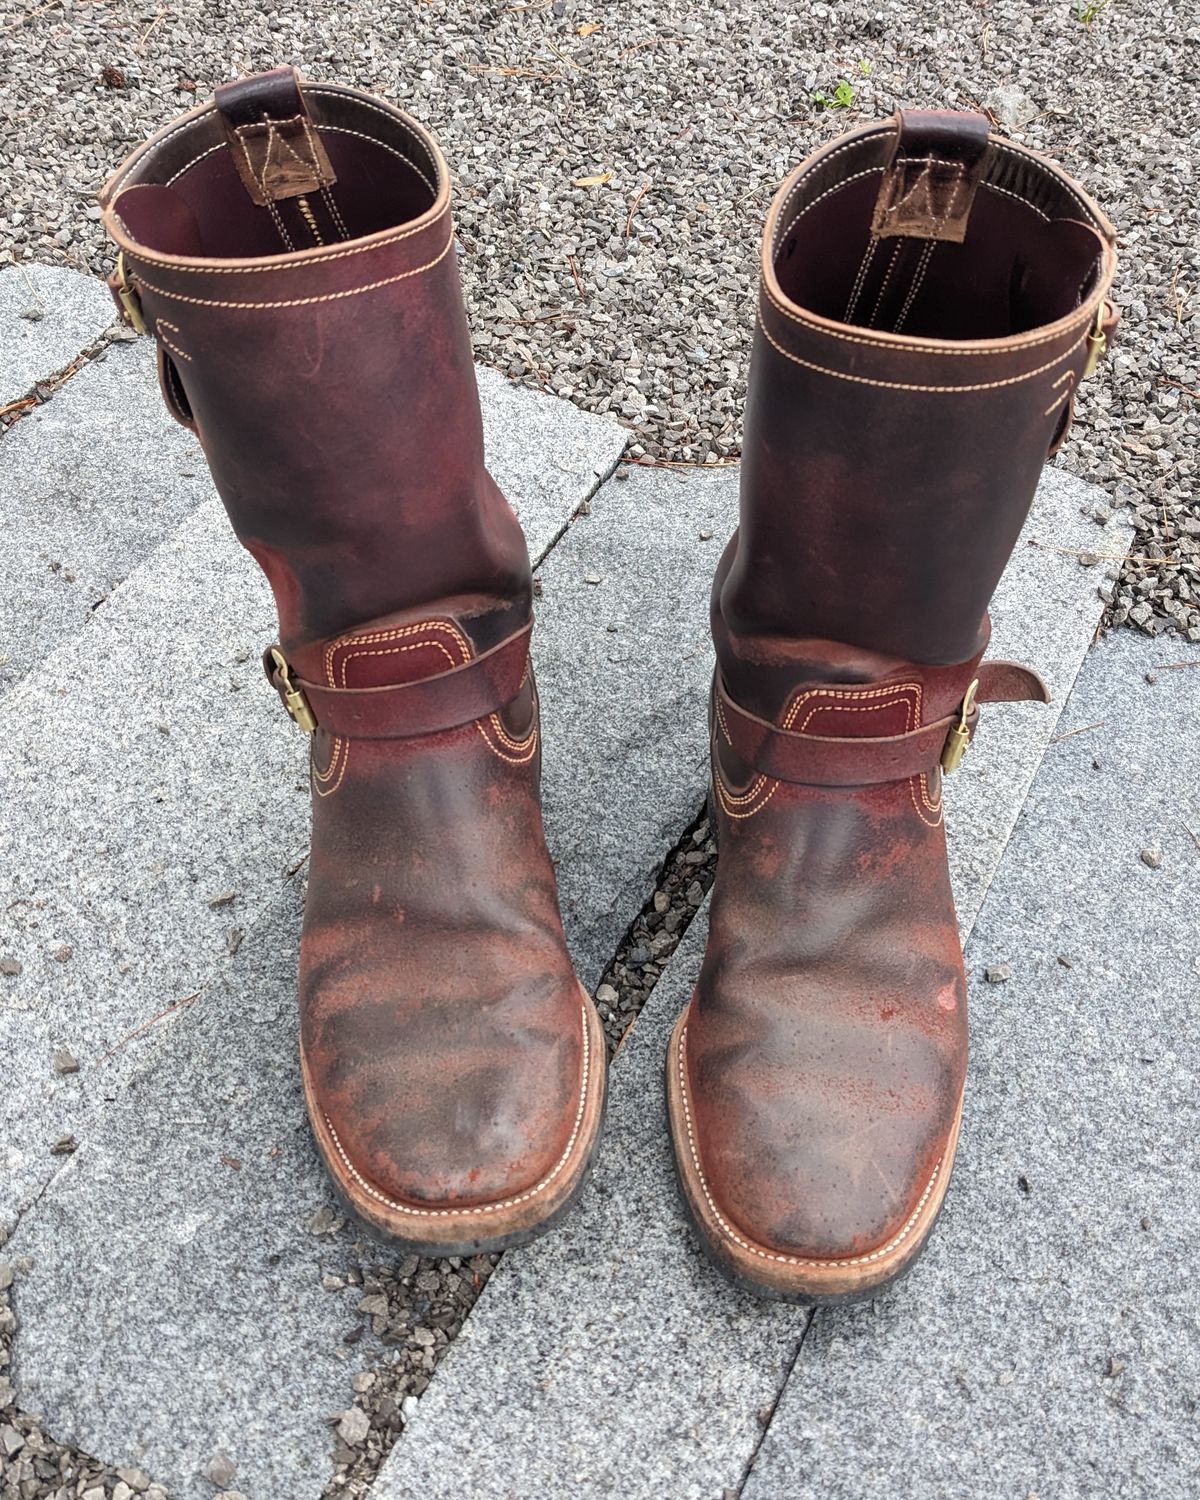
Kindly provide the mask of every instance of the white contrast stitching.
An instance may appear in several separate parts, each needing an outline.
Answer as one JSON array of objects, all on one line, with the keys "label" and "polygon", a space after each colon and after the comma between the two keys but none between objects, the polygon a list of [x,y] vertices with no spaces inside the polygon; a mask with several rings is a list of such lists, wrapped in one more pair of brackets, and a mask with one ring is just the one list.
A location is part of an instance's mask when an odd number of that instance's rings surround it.
[{"label": "white contrast stitching", "polygon": [[[990,382],[955,385],[933,385],[879,380],[836,370],[805,359],[786,350],[768,330],[760,312],[759,325],[768,341],[783,356],[794,363],[832,377],[861,385],[907,391],[943,394],[980,392],[1018,384],[1042,374],[1060,364],[1078,350],[1087,338],[1086,328],[1073,345],[1048,362],[1026,373]],[[919,350],[903,350],[922,354],[933,351]],[[853,342],[872,343],[868,339]]]},{"label": "white contrast stitching", "polygon": [[[454,235],[452,230],[446,243],[440,252],[429,262],[396,275],[337,292],[300,298],[253,302],[244,302],[210,299],[191,296],[158,287],[138,271],[137,278],[146,289],[171,300],[193,305],[216,307],[238,310],[270,310],[328,302],[373,291],[421,274],[433,268],[447,255],[454,243]],[[348,254],[358,254],[358,250],[335,252],[335,257]],[[197,269],[168,267],[168,269]]]}]

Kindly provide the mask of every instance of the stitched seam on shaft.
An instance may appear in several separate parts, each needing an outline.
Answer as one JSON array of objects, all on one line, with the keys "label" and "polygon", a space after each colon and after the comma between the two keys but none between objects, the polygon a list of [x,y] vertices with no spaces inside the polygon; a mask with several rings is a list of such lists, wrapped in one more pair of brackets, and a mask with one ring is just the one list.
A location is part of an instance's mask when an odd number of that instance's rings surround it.
[{"label": "stitched seam on shaft", "polygon": [[418,176],[436,198],[437,189],[435,185],[425,173],[408,157],[394,147],[362,132],[346,127],[322,127],[330,129],[339,134],[348,135],[367,141],[387,151],[407,166]]},{"label": "stitched seam on shaft", "polygon": [[328,1115],[321,1112],[340,1158],[351,1175],[368,1194],[383,1204],[404,1214],[419,1218],[451,1218],[482,1215],[517,1206],[533,1199],[546,1189],[559,1175],[568,1162],[578,1137],[587,1101],[590,1071],[590,1039],[586,1009],[581,1006],[583,1038],[583,1065],[579,1102],[573,1127],[564,1152],[550,1172],[533,1187],[520,1195],[492,1204],[445,1210],[425,1210],[413,1208],[383,1194],[365,1179],[350,1160]]},{"label": "stitched seam on shaft", "polygon": [[441,642],[433,640],[415,642],[404,645],[394,645],[380,648],[349,651],[340,660],[341,689],[348,689],[346,678],[346,668],[349,661],[363,657],[376,657],[422,650],[430,646],[440,651],[453,669],[464,664],[456,659],[449,649]]},{"label": "stitched seam on shaft", "polygon": [[934,250],[939,242],[931,238],[926,244],[905,301],[891,331],[898,334],[901,330],[924,280]]},{"label": "stitched seam on shaft", "polygon": [[[436,187],[419,167],[394,146],[348,127],[334,126],[320,126],[321,131],[353,136],[367,141],[388,152],[418,175],[436,197]],[[178,170],[163,186],[170,187],[207,157],[226,148],[226,142],[222,142],[207,149]],[[249,267],[208,268],[182,268],[231,274],[274,269],[270,267]],[[401,238],[418,231],[410,230],[400,231],[397,237]],[[391,243],[390,239],[378,243]],[[363,253],[357,250],[346,253]],[[345,238],[350,238],[348,231]]]},{"label": "stitched seam on shaft", "polygon": [[[793,185],[780,209],[779,220],[784,219],[792,201],[804,184],[812,175],[844,152],[860,148],[883,132],[879,131],[837,148],[822,157],[803,172]],[[993,138],[989,142],[994,150],[1027,167],[1032,165],[1045,167],[1031,156]],[[1090,220],[1093,212],[1066,178],[1053,177],[1054,184],[1065,190]],[[985,180],[980,185],[1024,202],[1049,222],[1049,217],[1032,202],[1011,190],[995,186]],[[826,191],[832,192],[863,175],[887,170],[884,166],[875,166],[844,180]],[[795,224],[799,214],[794,217],[783,232],[777,231],[772,247],[772,254],[777,253],[779,245]],[[827,194],[821,194],[809,208]]]},{"label": "stitched seam on shaft", "polygon": [[1072,396],[1075,377],[1075,371],[1068,370],[1052,383],[1052,390],[1062,386],[1066,381],[1066,388],[1044,412],[1043,416],[1049,416],[1059,409],[1065,401],[1069,401]]},{"label": "stitched seam on shaft", "polygon": [[825,189],[796,213],[783,231],[777,232],[776,241],[772,248],[773,256],[777,255],[779,247],[803,217],[828,197],[840,191],[852,183],[885,170],[881,167],[870,167],[854,173]]},{"label": "stitched seam on shaft", "polygon": [[[882,702],[855,707],[853,703],[838,705],[836,712],[869,712],[901,702],[906,704],[906,733],[919,727],[922,714],[923,692],[921,684],[910,682],[866,689],[814,688],[799,695],[790,706],[782,727],[790,731],[802,704],[813,698],[860,699],[892,699],[891,703]],[[941,795],[936,802],[929,796],[927,774],[923,773],[905,778],[914,810],[925,825],[934,829],[940,824],[943,816]],[[815,703],[797,732],[803,734],[814,715],[829,704]],[[917,797],[917,782],[921,792],[921,803]],[[925,813],[937,813],[933,821]]]},{"label": "stitched seam on shaft", "polygon": [[857,276],[852,288],[843,317],[843,322],[847,323],[851,322],[868,273],[878,247],[881,242],[877,235],[872,234],[864,253]]},{"label": "stitched seam on shaft", "polygon": [[[132,252],[138,260],[178,274],[199,275],[239,275],[306,270],[310,267],[353,256],[367,254],[392,245],[423,232],[431,227],[431,222],[402,229],[381,239],[364,240],[357,245],[323,254],[310,256],[303,263],[290,266],[266,265],[248,265],[218,266],[184,264],[180,265],[146,254],[139,249]],[[125,232],[134,238],[122,220]]]},{"label": "stitched seam on shaft", "polygon": [[[341,661],[341,687],[346,688],[346,666],[349,659],[365,655],[383,655],[419,649],[430,645],[441,651],[453,667],[464,664],[470,657],[470,648],[461,631],[449,621],[428,621],[402,627],[339,638],[327,645],[325,652],[325,667],[328,687],[334,688],[338,685],[334,674],[334,658],[339,650],[361,643],[367,647],[380,642],[401,640],[414,634],[441,630],[448,633],[463,653],[463,661],[457,662],[444,644],[434,639],[427,639],[404,646],[394,645],[382,650],[349,650]],[[317,787],[318,796],[331,796],[341,787],[348,765],[351,740],[335,736],[335,749],[326,773],[315,772],[319,781],[328,780],[341,757],[336,783],[328,788]]]},{"label": "stitched seam on shaft", "polygon": [[866,1255],[835,1259],[795,1256],[763,1249],[742,1238],[725,1217],[715,1203],[700,1161],[692,1120],[684,1057],[687,1031],[686,1025],[680,1032],[677,1048],[678,1078],[691,1158],[708,1206],[725,1234],[743,1249],[763,1259],[791,1265],[836,1268],[870,1264],[883,1258],[899,1247],[912,1231],[921,1215],[939,1177],[943,1162],[939,1160],[912,1214],[898,1233],[886,1244]]},{"label": "stitched seam on shaft", "polygon": [[343,782],[349,759],[349,740],[334,737],[334,750],[328,767],[323,774],[314,767],[310,767],[318,783],[329,781],[337,767],[336,779],[331,786],[318,785],[315,789],[317,796],[326,797],[334,795],[339,789]]},{"label": "stitched seam on shaft", "polygon": [[[511,765],[518,766],[526,764],[533,758],[537,750],[537,730],[533,731],[525,746],[516,748],[524,753],[512,755],[507,753],[492,742],[488,734],[487,721],[482,719],[476,721],[476,726],[489,750],[501,760]],[[491,715],[492,726],[498,729],[497,716]]]},{"label": "stitched seam on shaft", "polygon": [[867,327],[873,327],[882,307],[886,293],[906,242],[903,238],[897,238],[895,246],[877,295],[874,308],[868,321]]},{"label": "stitched seam on shaft", "polygon": [[261,173],[256,171],[250,156],[247,141],[247,132],[258,127],[247,126],[235,128],[234,135],[241,148],[248,174],[257,184],[264,199],[264,205],[269,213],[281,238],[289,252],[295,252],[295,247],[274,198],[266,186],[266,169],[269,164],[271,147],[276,138],[273,126],[268,121],[267,130],[267,149]]},{"label": "stitched seam on shaft", "polygon": [[332,670],[335,656],[340,649],[361,644],[368,645],[405,639],[419,633],[445,632],[464,653],[464,660],[469,659],[470,649],[465,637],[459,628],[450,621],[430,620],[403,626],[362,633],[353,633],[336,638],[325,647],[325,661],[328,687],[337,686]]},{"label": "stitched seam on shaft", "polygon": [[346,225],[334,198],[331,189],[328,185],[321,185],[321,196],[340,236],[343,241],[349,241],[352,237]]},{"label": "stitched seam on shaft", "polygon": [[[884,168],[871,168],[854,175],[826,190],[797,214],[782,235],[778,235],[772,248],[773,256],[778,253],[778,244],[789,233],[802,216],[831,193],[835,192],[861,177],[876,171],[882,172]],[[1047,223],[1051,222],[1049,215],[1040,210],[1032,201],[1008,189],[1002,188],[985,181],[980,186],[1022,202],[1041,217]],[[805,319],[792,312],[774,296],[769,286],[764,282],[763,287],[768,297],[781,313],[793,320],[806,326],[810,326]],[[920,351],[933,354],[970,355],[979,351],[931,348]],[[1022,349],[1053,341],[1059,334],[1031,340],[1023,340],[1015,347]],[[874,342],[824,329],[818,329],[832,336],[854,342]],[[1090,213],[1080,198],[1072,190],[1071,195],[1090,219]]]},{"label": "stitched seam on shaft", "polygon": [[[834,149],[804,170],[793,185],[780,208],[779,219],[783,220],[793,199],[811,175],[827,164],[848,151],[860,149],[870,141],[885,133],[886,127],[878,131],[871,132],[858,140],[847,143]],[[876,167],[865,170],[883,172],[884,167]],[[773,252],[778,249],[778,237],[772,247]]]},{"label": "stitched seam on shaft", "polygon": [[1051,222],[1050,216],[1030,200],[1011,190],[988,182],[984,182],[979,185],[990,191],[1013,199],[1026,205],[1046,223]]},{"label": "stitched seam on shaft", "polygon": [[177,335],[182,336],[179,327],[173,323],[160,318],[156,323],[154,331],[159,340],[177,357],[188,362],[192,362],[192,356],[179,347],[171,338],[160,331],[164,328],[169,328]]},{"label": "stitched seam on shaft", "polygon": [[[806,318],[790,310],[774,293],[765,279],[761,286],[768,299],[780,314],[809,332],[854,344],[864,345],[879,351],[924,356],[991,358],[999,354],[1020,353],[1028,349],[1055,342],[1069,335],[1073,329],[1069,327],[1058,332],[1030,339],[1011,340],[983,349],[945,348],[929,344],[914,343],[900,347],[884,344],[878,340],[841,332],[835,328],[818,326]],[[1089,332],[1093,318],[1089,317],[1079,325]],[[1067,353],[1078,347],[1081,339]]]},{"label": "stitched seam on shaft", "polygon": [[[437,163],[433,153],[426,142],[414,127],[385,108],[367,98],[355,98],[355,104],[383,118],[388,124],[399,127],[413,144],[420,149],[435,176],[437,175]],[[332,99],[338,99],[346,97],[333,90],[318,87],[305,90],[310,94]]]},{"label": "stitched seam on shaft", "polygon": [[[1079,349],[1087,337],[1086,331],[1067,349],[1053,359],[1033,370],[997,381],[959,385],[927,385],[874,379],[836,370],[795,355],[782,346],[767,329],[760,312],[759,326],[770,344],[788,360],[816,372],[853,383],[874,387],[917,392],[943,394],[970,393],[1002,388],[1033,379],[1060,364]],[[854,342],[870,342],[865,339]]]},{"label": "stitched seam on shaft", "polygon": [[754,816],[766,806],[779,788],[780,784],[779,780],[771,780],[769,789],[756,805],[748,807],[744,810],[737,810],[737,804],[745,805],[760,794],[768,779],[760,774],[758,779],[747,793],[738,795],[731,792],[726,785],[719,767],[714,763],[713,782],[718,798],[723,810],[729,818],[736,820],[744,820]]},{"label": "stitched seam on shaft", "polygon": [[[390,277],[341,291],[311,297],[258,302],[238,302],[195,297],[157,287],[138,271],[137,278],[146,289],[171,300],[193,305],[243,310],[270,310],[329,302],[372,291],[419,275],[431,269],[444,259],[454,243],[454,235],[452,231],[445,245],[433,259],[422,265]],[[360,253],[354,250],[335,253],[339,255]],[[194,268],[179,268],[189,270]]]},{"label": "stitched seam on shaft", "polygon": [[[917,710],[919,714],[922,698],[922,689],[919,683],[909,682],[865,689],[824,687],[810,689],[799,695],[790,706],[782,727],[790,730],[801,705],[813,698],[817,698],[860,701],[864,699],[877,699],[915,694]],[[813,715],[829,704],[816,703],[812,708],[798,732],[803,733]],[[871,711],[887,705],[876,703],[852,711]],[[907,728],[912,729],[912,706],[910,702]],[[836,711],[847,711],[840,708]]]},{"label": "stitched seam on shaft", "polygon": [[493,713],[489,716],[499,740],[505,747],[514,751],[524,751],[533,741],[536,737],[536,728],[531,728],[525,737],[519,740],[508,733],[498,713]]}]

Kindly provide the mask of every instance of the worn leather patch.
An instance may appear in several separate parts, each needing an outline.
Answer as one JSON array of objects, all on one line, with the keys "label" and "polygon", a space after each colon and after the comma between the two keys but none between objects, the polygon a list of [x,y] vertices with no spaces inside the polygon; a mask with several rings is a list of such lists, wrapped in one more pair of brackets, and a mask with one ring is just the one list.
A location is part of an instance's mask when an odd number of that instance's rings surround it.
[{"label": "worn leather patch", "polygon": [[334,183],[336,178],[318,133],[303,114],[287,120],[270,120],[237,126],[228,131],[230,149],[240,177],[253,201],[260,205],[306,195]]},{"label": "worn leather patch", "polygon": [[984,175],[990,145],[987,120],[970,112],[900,110],[898,114],[895,142],[874,209],[872,233],[881,238],[902,237],[962,243],[977,189]]}]

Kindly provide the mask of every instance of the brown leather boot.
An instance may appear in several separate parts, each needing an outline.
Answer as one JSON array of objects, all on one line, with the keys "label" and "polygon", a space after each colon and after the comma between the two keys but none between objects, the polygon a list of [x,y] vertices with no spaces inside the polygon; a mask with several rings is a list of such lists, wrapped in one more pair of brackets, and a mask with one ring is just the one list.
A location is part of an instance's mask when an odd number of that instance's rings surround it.
[{"label": "brown leather boot", "polygon": [[529,558],[518,521],[486,471],[471,346],[458,279],[446,164],[429,134],[403,113],[348,87],[306,85],[287,67],[218,89],[216,101],[177,120],[136,151],[103,190],[105,222],[121,253],[114,288],[129,320],[156,335],[163,391],[174,414],[198,435],[238,536],[266,571],[278,605],[281,645],[267,653],[267,671],[293,718],[312,734],[313,833],[300,971],[302,1070],[313,1130],[333,1180],[357,1214],[413,1251],[448,1254],[519,1244],[556,1219],[579,1189],[600,1132],[605,1086],[604,1034],[568,957],[540,815],[538,702],[529,660],[532,591]]},{"label": "brown leather boot", "polygon": [[959,1128],[967,1049],[966,989],[942,823],[941,775],[962,757],[981,701],[1045,696],[1036,675],[1007,663],[984,663],[988,603],[1027,514],[1045,456],[1066,435],[1072,395],[1112,333],[1113,230],[1099,209],[1056,166],[997,136],[974,114],[906,112],[824,146],[785,181],[767,219],[741,478],[740,525],[718,567],[711,608],[717,663],[712,712],[712,782],[720,850],[707,951],[697,989],[672,1038],[666,1078],[679,1177],[706,1249],[732,1276],[766,1293],[815,1302],[862,1297],[903,1273],[926,1241],[946,1192]]}]

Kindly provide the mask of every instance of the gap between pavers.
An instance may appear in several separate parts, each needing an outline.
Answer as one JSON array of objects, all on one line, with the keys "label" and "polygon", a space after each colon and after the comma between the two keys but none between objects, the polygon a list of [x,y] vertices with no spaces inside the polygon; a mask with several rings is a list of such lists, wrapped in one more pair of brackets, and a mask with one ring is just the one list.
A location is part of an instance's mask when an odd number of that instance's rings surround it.
[{"label": "gap between pavers", "polygon": [[[740,1484],[803,1335],[806,1311],[761,1301],[730,1287],[700,1255],[679,1207],[662,1100],[662,1069],[669,1032],[698,972],[704,932],[698,920],[678,949],[614,1063],[607,1136],[593,1181],[576,1211],[553,1236],[504,1258],[375,1482],[376,1500],[459,1500],[466,1494],[513,1500],[569,1493],[576,1500],[712,1500]],[[1100,492],[1057,469],[1047,470],[1020,546],[995,602],[995,653],[1016,655],[1043,671],[1056,697],[1052,708],[985,708],[981,732],[961,770],[947,782],[948,824],[962,931],[968,933],[1101,614],[1094,571],[1082,569],[1069,551],[1097,546],[1097,528],[1080,514],[1094,507]],[[1105,547],[1123,552],[1127,536],[1115,525],[1105,535]]]},{"label": "gap between pavers", "polygon": [[0,269],[0,408],[27,395],[35,385],[63,371],[82,350],[93,344],[116,319],[116,310],[109,291],[100,280],[72,270],[29,262]]},{"label": "gap between pavers", "polygon": [[[1152,672],[1183,654],[1170,645],[1122,633],[1091,652],[1062,719],[1063,736],[1043,763],[967,948],[972,984],[972,1064],[955,1177],[935,1240],[905,1285],[866,1308],[818,1311],[743,1493],[745,1500],[856,1500],[882,1486],[898,1500],[975,1500],[980,1494],[1074,1500],[1195,1497],[1200,1491],[1195,1395],[1200,1385],[1200,1260],[1195,1237],[1196,1182],[1200,1176],[1200,966],[1196,946],[1200,819],[1200,669]],[[1005,963],[1014,971],[1003,985],[981,983],[983,967]],[[1142,849],[1161,851],[1161,869],[1142,862]]]},{"label": "gap between pavers", "polygon": [[[111,414],[135,410],[140,462],[124,472],[138,498],[120,497],[140,513],[192,511],[81,629],[0,700],[5,749],[0,777],[0,956],[23,965],[18,976],[0,976],[0,1055],[11,1084],[0,1091],[0,1223],[11,1221],[61,1163],[47,1154],[55,1139],[79,1128],[98,1092],[111,1092],[140,1054],[132,1043],[101,1067],[97,1060],[138,1025],[201,987],[228,944],[239,940],[303,854],[309,837],[305,740],[282,717],[262,677],[259,656],[276,631],[269,590],[257,568],[233,538],[191,437],[169,418],[156,393],[150,344],[115,348],[104,363],[89,368],[0,443],[0,487],[12,494],[78,450],[80,409],[91,413],[96,449],[76,474],[76,510],[96,533],[105,529],[108,473],[129,459],[128,432]],[[534,550],[549,546],[623,450],[624,429],[553,398],[507,388],[494,372],[480,371],[491,462],[520,505]],[[83,1066],[79,1074],[56,1074],[50,1059],[58,1048],[71,1049]],[[36,614],[37,601],[28,594],[9,596],[19,609]],[[194,479],[176,470],[193,452]],[[100,537],[79,537],[86,557]],[[128,559],[146,539],[126,538]]]},{"label": "gap between pavers", "polygon": [[[0,439],[0,521],[6,542],[0,556],[0,694],[82,630],[111,594],[213,491],[198,441],[170,416],[159,394],[152,340],[111,345],[74,375],[47,403],[34,408]],[[616,466],[627,433],[611,419],[580,411],[567,402],[514,385],[493,369],[477,366],[488,466],[521,518],[534,560],[547,553],[577,507]],[[25,348],[19,330],[34,329],[28,361],[39,370],[20,390],[63,367],[113,319],[108,290],[95,278],[58,268],[30,267],[28,274],[50,309],[44,322],[28,324],[17,316],[29,299],[21,267],[0,275],[0,341],[13,334],[16,356]],[[203,590],[194,599],[197,613],[208,607]]]}]

